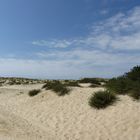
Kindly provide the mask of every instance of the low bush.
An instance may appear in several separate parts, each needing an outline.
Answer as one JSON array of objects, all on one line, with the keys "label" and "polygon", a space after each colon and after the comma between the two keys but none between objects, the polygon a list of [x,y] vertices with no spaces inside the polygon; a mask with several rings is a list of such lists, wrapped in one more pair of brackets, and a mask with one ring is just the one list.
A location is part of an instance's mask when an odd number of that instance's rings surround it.
[{"label": "low bush", "polygon": [[122,76],[115,78],[110,79],[107,83],[106,86],[107,89],[116,93],[121,94],[127,94],[134,98],[135,99],[140,99],[140,66],[138,66],[134,67],[134,68],[129,71],[131,72],[126,73]]},{"label": "low bush", "polygon": [[43,85],[42,88],[42,89],[47,88],[47,83]]},{"label": "low bush", "polygon": [[121,76],[121,77],[111,79],[111,81],[110,79],[106,85],[107,89],[114,92],[118,94],[126,94],[131,88],[132,81],[125,77]]},{"label": "low bush", "polygon": [[140,91],[138,90],[139,91],[135,90],[133,91],[131,91],[130,95],[129,93],[130,97],[131,97],[135,100],[139,100],[140,98]]},{"label": "low bush", "polygon": [[137,66],[133,67],[130,71],[130,72],[124,74],[124,75],[133,81],[139,81],[140,83],[140,66]]},{"label": "low bush", "polygon": [[81,87],[78,83],[78,81],[71,81],[67,82],[63,85],[67,86],[80,87]]},{"label": "low bush", "polygon": [[94,94],[92,96],[89,100],[89,105],[92,107],[99,109],[104,108],[112,104],[116,101],[117,98],[115,94],[114,94],[109,91],[99,91]]},{"label": "low bush", "polygon": [[69,93],[70,90],[63,84],[61,82],[57,81],[49,81],[46,83],[47,84],[43,86],[47,89],[45,90],[51,90],[57,93],[57,95],[62,96]]},{"label": "low bush", "polygon": [[80,80],[79,79],[79,83],[90,83],[94,84],[101,85],[99,81],[94,78],[84,78]]},{"label": "low bush", "polygon": [[139,100],[140,98],[140,82],[137,81],[137,82],[132,83],[132,87],[133,87],[130,91],[129,95],[135,100]]},{"label": "low bush", "polygon": [[40,89],[36,89],[29,91],[28,95],[29,93],[29,96],[33,96],[37,95],[40,91]]},{"label": "low bush", "polygon": [[101,87],[101,85],[93,84],[92,83],[89,87],[93,88],[100,87]]}]

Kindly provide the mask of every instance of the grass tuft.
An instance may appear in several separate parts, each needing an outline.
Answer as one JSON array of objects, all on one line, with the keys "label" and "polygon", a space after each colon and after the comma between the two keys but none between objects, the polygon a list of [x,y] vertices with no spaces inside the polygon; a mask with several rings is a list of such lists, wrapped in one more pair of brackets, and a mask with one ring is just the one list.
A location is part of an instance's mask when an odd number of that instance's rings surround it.
[{"label": "grass tuft", "polygon": [[78,84],[78,81],[69,81],[64,84],[66,86],[78,87],[82,87]]},{"label": "grass tuft", "polygon": [[36,89],[29,91],[28,95],[29,93],[29,96],[33,96],[37,95],[40,91],[40,89]]},{"label": "grass tuft", "polygon": [[110,105],[114,103],[115,102],[117,98],[115,94],[114,94],[109,91],[99,91],[97,92],[91,96],[91,98],[89,100],[89,104],[90,106],[98,109],[105,108]]},{"label": "grass tuft", "polygon": [[44,85],[45,89],[47,90],[51,90],[57,93],[58,96],[64,96],[64,95],[69,93],[70,90],[64,85],[62,83],[58,81],[49,81],[45,84],[47,85]]}]

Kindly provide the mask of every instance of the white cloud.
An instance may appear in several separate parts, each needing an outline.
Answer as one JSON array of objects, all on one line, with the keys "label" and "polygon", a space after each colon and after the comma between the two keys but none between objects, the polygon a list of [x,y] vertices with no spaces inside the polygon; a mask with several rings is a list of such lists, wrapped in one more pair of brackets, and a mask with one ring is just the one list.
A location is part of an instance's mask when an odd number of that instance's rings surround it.
[{"label": "white cloud", "polygon": [[[90,76],[91,77],[109,77],[119,75],[126,71],[128,71],[130,67],[139,64],[140,60],[140,56],[139,55],[135,55],[121,54],[122,53],[116,54],[97,51],[91,50],[93,51],[83,50],[74,50],[72,51],[63,52],[57,51],[52,53],[46,52],[38,54],[39,56],[43,57],[43,59],[37,60],[14,59],[7,58],[4,59],[0,58],[0,63],[1,63],[0,67],[1,71],[0,70],[0,75],[7,76],[22,76],[26,77],[43,78],[78,78]],[[57,59],[51,59],[49,58],[52,57]]]},{"label": "white cloud", "polygon": [[76,38],[71,40],[53,40],[49,41],[45,40],[37,41],[32,42],[33,45],[44,46],[58,48],[65,48],[73,46],[75,47],[79,47],[84,46],[93,47],[101,49],[109,49],[114,50],[112,49],[119,50],[140,50],[140,7],[137,7],[132,10],[126,13],[127,14],[122,13],[118,13],[118,14],[110,18],[98,23],[94,24],[88,36],[83,38],[82,37],[79,39]]},{"label": "white cloud", "polygon": [[59,48],[66,48],[72,44],[72,42],[71,41],[63,40],[53,40],[49,41],[43,40],[39,40],[41,41],[33,41],[32,43],[33,45],[42,46],[50,47]]},{"label": "white cloud", "polygon": [[127,14],[121,13],[120,13],[108,19],[97,24],[92,27],[92,29],[91,33],[85,42],[89,43],[88,42],[88,38],[93,41],[89,44],[93,45],[92,44],[104,49],[109,47],[109,49],[122,50],[140,50],[140,40],[139,42],[140,34],[140,7],[137,7],[132,10],[126,13]]},{"label": "white cloud", "polygon": [[[69,62],[76,64],[78,63],[83,65],[87,63],[89,66],[90,64],[94,66],[95,65],[103,66],[106,65],[110,66],[118,64],[133,63],[138,63],[140,61],[140,57],[139,54],[130,54],[132,55],[125,53],[116,53],[108,52],[93,50],[88,50],[79,49],[75,50],[67,51],[60,52],[62,51],[48,52],[43,52],[37,53],[37,55],[45,60],[51,60],[51,62],[60,61],[66,60],[64,61]],[[51,59],[54,58],[56,59]]]},{"label": "white cloud", "polygon": [[[118,75],[126,71],[128,71],[130,67],[140,64],[140,7],[138,7],[126,13],[120,13],[114,16],[99,23],[94,24],[89,33],[86,37],[82,37],[69,40],[64,39],[62,40],[52,39],[54,40],[43,40],[33,41],[32,44],[39,46],[49,47],[48,52],[42,51],[36,53],[37,60],[12,59],[4,59],[0,58],[0,75],[21,76],[31,77],[55,78],[77,78],[89,76],[92,77],[109,77]],[[66,48],[68,47],[71,49],[65,51],[58,48]],[[56,48],[52,52],[50,48]],[[129,51],[133,51],[132,55]]]}]

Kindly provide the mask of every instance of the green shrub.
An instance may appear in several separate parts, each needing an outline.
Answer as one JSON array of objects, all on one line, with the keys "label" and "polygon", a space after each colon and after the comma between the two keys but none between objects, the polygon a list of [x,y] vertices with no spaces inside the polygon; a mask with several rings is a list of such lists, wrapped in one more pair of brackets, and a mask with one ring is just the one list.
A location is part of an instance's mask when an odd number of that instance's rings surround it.
[{"label": "green shrub", "polygon": [[29,96],[33,96],[37,95],[40,91],[40,89],[36,89],[29,91],[28,95],[29,93]]},{"label": "green shrub", "polygon": [[93,84],[92,83],[89,87],[93,88],[100,87],[101,87],[101,85]]},{"label": "green shrub", "polygon": [[127,94],[131,97],[136,100],[139,100],[140,98],[140,66],[138,66],[134,67],[134,68],[129,71],[131,72],[126,73],[122,76],[115,78],[110,79],[107,83],[106,85],[107,89],[116,93],[121,94]]},{"label": "green shrub", "polygon": [[79,83],[91,83],[99,85],[101,85],[99,81],[97,80],[95,79],[97,78],[84,78],[80,80],[79,79]]},{"label": "green shrub", "polygon": [[140,82],[138,81],[133,83],[132,82],[132,87],[129,94],[133,99],[138,100],[140,99]]},{"label": "green shrub", "polygon": [[140,66],[138,66],[134,67],[134,68],[129,71],[131,72],[126,73],[122,76],[115,78],[110,79],[107,83],[106,85],[107,89],[119,94],[128,94],[132,97],[136,99],[139,99],[140,85]]},{"label": "green shrub", "polygon": [[66,87],[57,86],[55,89],[52,90],[56,92],[58,96],[63,96],[69,93],[70,89],[69,89]]},{"label": "green shrub", "polygon": [[118,94],[126,94],[132,87],[131,88],[132,81],[125,77],[121,76],[121,77],[111,79],[111,81],[110,79],[106,85],[107,89],[114,92]]},{"label": "green shrub", "polygon": [[140,91],[138,90],[139,91],[135,90],[133,91],[131,91],[130,95],[129,93],[130,97],[131,97],[135,100],[139,100],[140,98]]},{"label": "green shrub", "polygon": [[80,87],[81,87],[78,83],[78,81],[71,81],[67,82],[63,85],[67,86]]},{"label": "green shrub", "polygon": [[132,80],[133,81],[140,81],[140,66],[134,66],[136,67],[132,67],[134,68],[129,71],[131,72],[125,73],[125,76]]},{"label": "green shrub", "polygon": [[114,94],[109,91],[99,91],[94,94],[92,96],[89,100],[89,105],[92,107],[99,109],[104,108],[112,104],[116,101],[117,98],[115,94]]},{"label": "green shrub", "polygon": [[69,93],[70,90],[63,84],[61,82],[57,81],[48,81],[44,87],[47,89],[45,90],[51,90],[57,93],[57,95],[62,96]]},{"label": "green shrub", "polygon": [[42,88],[42,89],[47,88],[47,83],[43,85]]}]

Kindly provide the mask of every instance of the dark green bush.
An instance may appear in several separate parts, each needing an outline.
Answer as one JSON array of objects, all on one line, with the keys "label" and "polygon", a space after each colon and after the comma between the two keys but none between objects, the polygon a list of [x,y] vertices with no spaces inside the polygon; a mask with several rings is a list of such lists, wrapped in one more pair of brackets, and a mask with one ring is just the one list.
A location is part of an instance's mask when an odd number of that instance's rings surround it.
[{"label": "dark green bush", "polygon": [[79,83],[91,83],[99,85],[101,85],[99,81],[97,80],[95,79],[97,78],[84,78],[80,80],[79,79]]},{"label": "dark green bush", "polygon": [[112,104],[116,101],[117,98],[115,94],[114,94],[109,91],[99,91],[94,94],[92,96],[89,100],[89,105],[92,107],[99,109],[104,108]]},{"label": "dark green bush", "polygon": [[125,76],[133,81],[140,81],[140,66],[134,66],[136,67],[132,67],[134,68],[129,71],[131,72],[125,73]]},{"label": "dark green bush", "polygon": [[42,89],[47,88],[49,83],[51,82],[49,81],[47,81],[42,87]]},{"label": "dark green bush", "polygon": [[44,84],[42,87],[42,89],[46,88],[47,86],[47,84]]},{"label": "dark green bush", "polygon": [[56,92],[58,96],[63,96],[69,93],[70,89],[69,89],[66,87],[57,86],[55,89],[52,90]]},{"label": "dark green bush", "polygon": [[134,68],[129,71],[131,72],[126,73],[122,76],[115,78],[109,80],[106,85],[107,89],[119,94],[128,94],[135,99],[140,99],[140,94],[139,96],[140,92],[140,66],[138,66],[134,67]]},{"label": "dark green bush", "polygon": [[80,87],[81,87],[78,83],[78,81],[71,81],[67,82],[63,85],[67,86]]},{"label": "dark green bush", "polygon": [[138,81],[133,83],[132,82],[132,87],[133,87],[130,91],[129,95],[134,99],[136,100],[140,99],[140,82]]},{"label": "dark green bush", "polygon": [[101,87],[101,85],[93,84],[92,83],[89,87],[93,88],[100,87]]},{"label": "dark green bush", "polygon": [[57,81],[49,81],[46,83],[47,84],[43,86],[47,89],[45,90],[51,90],[55,92],[60,96],[62,96],[69,93],[70,90],[63,84],[61,82]]},{"label": "dark green bush", "polygon": [[110,79],[106,85],[107,89],[114,92],[118,94],[126,94],[131,88],[132,81],[125,77],[121,76],[121,77],[111,79],[111,81]]},{"label": "dark green bush", "polygon": [[40,91],[40,89],[36,89],[29,91],[28,95],[29,93],[29,96],[33,96],[37,95]]},{"label": "dark green bush", "polygon": [[138,90],[139,91],[135,90],[133,91],[131,91],[130,95],[129,93],[130,97],[131,97],[135,100],[139,100],[140,98],[140,91]]}]

